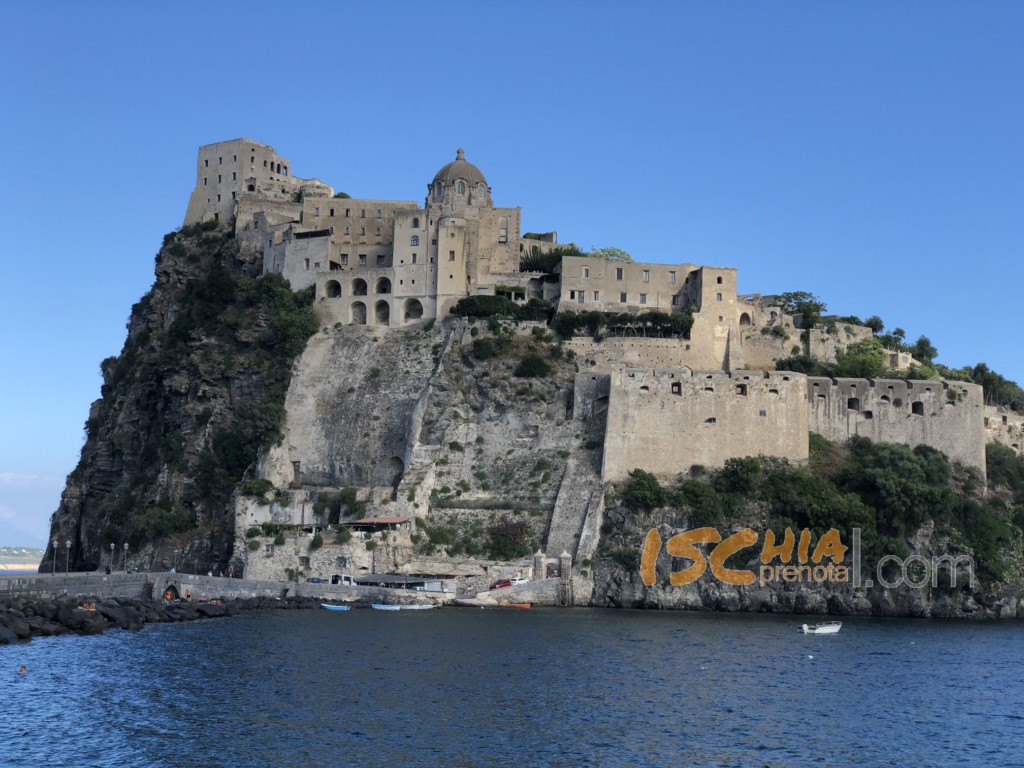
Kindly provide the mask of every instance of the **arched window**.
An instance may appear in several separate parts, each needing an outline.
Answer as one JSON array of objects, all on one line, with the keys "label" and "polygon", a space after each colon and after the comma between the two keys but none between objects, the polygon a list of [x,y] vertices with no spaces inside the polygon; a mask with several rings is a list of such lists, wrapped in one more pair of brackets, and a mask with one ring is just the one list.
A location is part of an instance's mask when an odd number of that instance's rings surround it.
[{"label": "arched window", "polygon": [[412,225],[411,225],[413,229],[418,229],[419,227],[419,221],[418,217],[414,217],[412,220]]},{"label": "arched window", "polygon": [[419,237],[415,235],[411,237],[410,241],[410,245],[413,246],[418,246],[419,244]]},{"label": "arched window", "polygon": [[382,277],[377,280],[375,287],[375,293],[380,294],[386,294],[391,293],[391,282],[387,277]]},{"label": "arched window", "polygon": [[498,243],[508,243],[508,218],[503,216],[499,218],[499,230]]},{"label": "arched window", "polygon": [[352,295],[357,296],[363,296],[367,295],[367,286],[366,281],[361,278],[357,278],[353,280],[352,289]]},{"label": "arched window", "polygon": [[341,284],[334,280],[330,280],[325,285],[326,294],[328,298],[336,298],[341,296]]},{"label": "arched window", "polygon": [[464,181],[460,180],[457,183],[457,193],[460,195],[464,195],[466,192],[466,185]]},{"label": "arched window", "polygon": [[434,189],[435,199],[441,199],[442,195],[442,185],[441,181],[436,181]]}]

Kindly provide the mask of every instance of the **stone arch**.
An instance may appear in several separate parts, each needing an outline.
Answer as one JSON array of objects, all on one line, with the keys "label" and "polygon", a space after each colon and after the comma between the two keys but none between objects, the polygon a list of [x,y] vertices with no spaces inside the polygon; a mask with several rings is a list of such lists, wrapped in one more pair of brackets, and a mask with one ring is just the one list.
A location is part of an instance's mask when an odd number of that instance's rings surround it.
[{"label": "stone arch", "polygon": [[423,305],[418,299],[410,298],[405,301],[403,313],[404,322],[413,322],[421,319],[423,315]]},{"label": "stone arch", "polygon": [[366,305],[360,301],[355,301],[351,307],[351,323],[358,325],[365,325],[367,321],[367,312]]},{"label": "stone arch", "polygon": [[392,285],[390,279],[386,277],[381,277],[376,281],[375,288],[375,294],[390,294],[392,291]]},{"label": "stone arch", "polygon": [[363,296],[367,295],[367,284],[365,280],[361,278],[355,278],[352,283],[352,296]]},{"label": "stone arch", "polygon": [[381,300],[376,303],[375,308],[375,316],[377,325],[387,326],[390,325],[390,306],[387,301]]},{"label": "stone arch", "polygon": [[419,246],[419,236],[417,235],[413,235],[410,239],[410,246]]},{"label": "stone arch", "polygon": [[168,601],[174,601],[180,599],[180,594],[176,585],[172,584],[168,584],[165,588],[162,597],[163,600]]},{"label": "stone arch", "polygon": [[745,312],[740,314],[739,323],[740,326],[751,326],[751,318],[749,314]]},{"label": "stone arch", "polygon": [[339,282],[335,280],[329,280],[325,285],[325,293],[327,298],[337,298],[341,296],[341,287]]}]

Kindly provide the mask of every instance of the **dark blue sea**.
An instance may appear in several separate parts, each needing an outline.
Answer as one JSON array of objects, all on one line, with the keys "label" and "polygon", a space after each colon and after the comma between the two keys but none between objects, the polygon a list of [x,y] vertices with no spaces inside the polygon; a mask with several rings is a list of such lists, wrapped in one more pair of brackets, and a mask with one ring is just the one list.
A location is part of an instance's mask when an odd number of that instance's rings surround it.
[{"label": "dark blue sea", "polygon": [[802,618],[584,609],[490,610],[451,608],[418,612],[279,611],[88,637],[44,638],[0,649],[4,709],[1,766],[251,767],[420,766],[1016,766],[1024,764],[1024,627],[1018,623],[967,624],[920,620],[847,619],[838,636],[802,636],[795,631]]}]

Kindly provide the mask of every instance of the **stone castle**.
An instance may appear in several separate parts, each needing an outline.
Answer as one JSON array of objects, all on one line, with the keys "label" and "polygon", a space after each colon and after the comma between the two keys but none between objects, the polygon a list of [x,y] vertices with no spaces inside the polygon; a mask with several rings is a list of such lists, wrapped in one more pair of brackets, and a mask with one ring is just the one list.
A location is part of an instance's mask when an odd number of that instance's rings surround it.
[{"label": "stone castle", "polygon": [[[651,310],[692,313],[693,324],[687,338],[572,338],[564,344],[575,353],[578,373],[564,412],[580,433],[601,436],[600,483],[621,481],[637,466],[663,477],[675,477],[693,465],[721,466],[728,458],[762,454],[807,461],[809,431],[840,442],[854,435],[911,445],[925,444],[985,473],[985,442],[1000,441],[1019,453],[1024,418],[985,406],[981,386],[961,382],[814,378],[775,369],[775,360],[799,353],[830,361],[849,344],[871,336],[871,329],[839,322],[799,331],[794,318],[758,295],[738,295],[735,268],[677,264],[619,262],[565,255],[555,276],[519,271],[523,256],[557,247],[556,234],[523,237],[519,207],[495,207],[486,177],[461,150],[430,179],[423,202],[354,199],[317,180],[295,177],[289,162],[270,147],[244,138],[201,147],[185,225],[213,219],[233,229],[242,251],[262,259],[264,272],[281,273],[295,289],[313,287],[322,329],[361,326],[378,342],[378,354],[408,355],[387,338],[446,316],[459,298],[500,294],[520,303],[541,298],[559,313],[587,310],[637,314]],[[418,384],[394,396],[379,424],[366,424],[373,448],[338,430],[327,436],[322,422],[331,402],[355,396],[328,392],[327,352],[313,343],[298,364],[289,397],[286,441],[267,460],[262,472],[279,487],[297,487],[312,477],[373,489],[392,488],[396,509],[419,515],[401,499],[426,496],[436,485],[429,464],[437,456],[422,446],[420,422],[430,387]],[[547,552],[556,557],[563,548],[575,556],[592,520],[593,504],[561,498],[555,499]],[[562,490],[595,499],[599,493],[571,481],[572,459],[563,471]],[[427,353],[395,369],[397,378],[431,366]],[[534,427],[535,445],[544,445],[545,424]],[[910,363],[906,355],[895,355],[898,368]],[[245,522],[259,522],[249,509]]]}]

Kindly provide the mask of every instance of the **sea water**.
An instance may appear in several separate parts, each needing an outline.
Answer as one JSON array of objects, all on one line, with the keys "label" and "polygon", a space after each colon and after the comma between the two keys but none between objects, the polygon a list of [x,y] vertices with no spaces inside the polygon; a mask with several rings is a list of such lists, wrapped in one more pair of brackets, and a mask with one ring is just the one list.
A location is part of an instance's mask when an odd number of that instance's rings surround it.
[{"label": "sea water", "polygon": [[1017,623],[958,623],[923,620],[846,619],[838,636],[799,635],[800,617],[580,609],[486,610],[448,607],[434,612],[278,611],[84,637],[37,638],[26,644],[0,647],[0,688],[5,696],[1,766],[397,766],[804,766],[992,766],[1024,764],[1024,625]]}]

